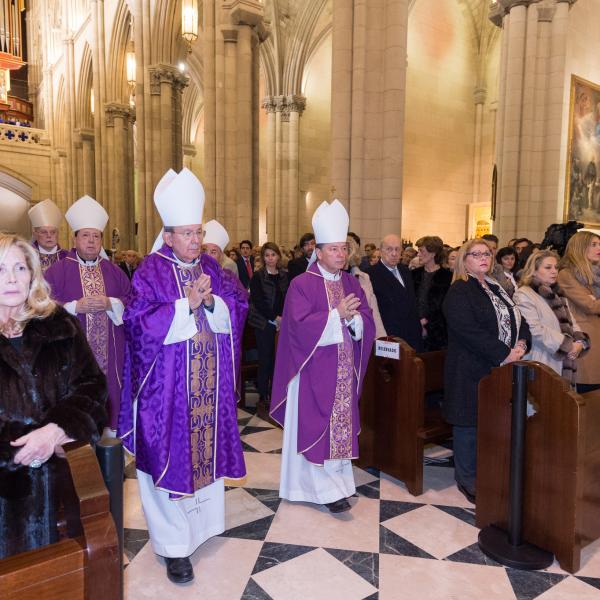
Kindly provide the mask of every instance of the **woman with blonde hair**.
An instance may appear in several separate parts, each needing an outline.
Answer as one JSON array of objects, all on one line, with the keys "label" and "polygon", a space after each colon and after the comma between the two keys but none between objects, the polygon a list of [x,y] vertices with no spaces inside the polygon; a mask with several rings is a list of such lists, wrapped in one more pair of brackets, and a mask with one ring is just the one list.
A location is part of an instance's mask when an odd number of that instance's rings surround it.
[{"label": "woman with blonde hair", "polygon": [[532,347],[524,359],[537,361],[550,367],[575,387],[577,370],[577,358],[589,348],[589,337],[579,330],[578,324],[573,317],[564,293],[557,282],[559,257],[554,251],[544,250],[531,255],[527,261],[522,273],[519,287],[513,296],[514,301],[527,321],[532,337]]},{"label": "woman with blonde hair", "polygon": [[520,360],[527,351],[530,341],[529,329],[519,310],[499,284],[490,276],[493,260],[493,253],[484,239],[472,239],[463,244],[458,253],[452,283],[443,303],[443,310],[447,325],[448,341],[442,409],[445,420],[453,426],[455,473],[458,488],[470,501],[475,502],[478,383],[494,367]]},{"label": "woman with blonde hair", "polygon": [[48,286],[43,278],[37,252],[23,239],[14,235],[0,234],[0,558],[49,544],[57,540],[54,476],[56,465],[55,448],[66,442],[76,440],[91,442],[97,440],[106,420],[105,406],[107,394],[106,382],[76,318],[70,315],[50,298]]},{"label": "woman with blonde hair", "polygon": [[369,275],[360,269],[361,258],[360,248],[359,244],[355,241],[353,237],[348,236],[347,240],[348,248],[348,271],[357,278],[359,283],[365,294],[368,304],[372,311],[376,329],[376,338],[387,336],[380,314],[377,302]]},{"label": "woman with blonde hair", "polygon": [[579,231],[572,236],[567,245],[564,256],[559,265],[558,282],[568,300],[572,315],[580,328],[588,334],[591,348],[589,352],[578,362],[577,379],[577,392],[582,393],[600,388],[600,238],[597,234],[587,231]]}]

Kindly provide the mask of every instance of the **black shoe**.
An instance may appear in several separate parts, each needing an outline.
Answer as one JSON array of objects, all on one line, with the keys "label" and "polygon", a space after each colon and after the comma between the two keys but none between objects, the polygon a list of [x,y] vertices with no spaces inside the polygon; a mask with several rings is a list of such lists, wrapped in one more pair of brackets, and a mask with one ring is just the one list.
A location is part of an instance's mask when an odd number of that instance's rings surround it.
[{"label": "black shoe", "polygon": [[351,509],[351,505],[345,497],[334,502],[323,504],[333,514],[345,512]]},{"label": "black shoe", "polygon": [[165,557],[165,559],[167,570],[167,577],[172,582],[178,584],[188,583],[194,579],[194,574],[192,565],[190,560],[188,557],[182,558],[173,558]]},{"label": "black shoe", "polygon": [[474,504],[476,503],[476,494],[470,491],[464,486],[458,483],[457,482],[457,487],[459,491],[463,494],[468,501]]}]

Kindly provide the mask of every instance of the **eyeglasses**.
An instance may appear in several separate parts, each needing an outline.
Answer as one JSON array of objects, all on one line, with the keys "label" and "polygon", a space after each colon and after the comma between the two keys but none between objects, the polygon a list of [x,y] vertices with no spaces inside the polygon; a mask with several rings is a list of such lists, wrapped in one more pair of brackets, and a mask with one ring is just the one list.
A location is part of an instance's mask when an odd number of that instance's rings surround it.
[{"label": "eyeglasses", "polygon": [[202,237],[203,232],[200,228],[199,230],[187,230],[182,232],[176,231],[172,232],[182,237],[184,240],[188,241],[192,239],[193,237],[197,237],[198,239]]},{"label": "eyeglasses", "polygon": [[483,257],[485,258],[489,258],[493,255],[489,252],[470,252],[465,254],[468,256],[471,256],[476,259],[479,259]]}]

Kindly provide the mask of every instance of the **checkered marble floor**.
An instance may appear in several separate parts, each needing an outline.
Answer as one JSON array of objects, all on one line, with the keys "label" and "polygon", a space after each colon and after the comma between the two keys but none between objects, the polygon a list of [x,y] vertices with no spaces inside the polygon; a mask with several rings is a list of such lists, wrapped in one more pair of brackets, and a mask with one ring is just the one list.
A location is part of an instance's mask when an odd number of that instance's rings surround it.
[{"label": "checkered marble floor", "polygon": [[455,489],[451,448],[431,445],[426,452],[423,495],[413,498],[402,483],[382,473],[354,468],[358,495],[351,499],[352,510],[337,517],[317,506],[279,500],[278,490],[282,432],[254,415],[254,408],[238,409],[238,420],[249,474],[243,483],[226,488],[226,532],[202,545],[192,557],[197,579],[179,587],[167,581],[163,560],[152,551],[139,498],[134,463],[127,465],[125,487],[125,591],[127,600],[157,599],[248,600],[399,600],[494,599],[585,600],[600,599],[600,541],[585,549],[581,569],[575,577],[563,572],[556,563],[543,572],[525,572],[506,568],[485,557],[478,548],[473,506]]}]

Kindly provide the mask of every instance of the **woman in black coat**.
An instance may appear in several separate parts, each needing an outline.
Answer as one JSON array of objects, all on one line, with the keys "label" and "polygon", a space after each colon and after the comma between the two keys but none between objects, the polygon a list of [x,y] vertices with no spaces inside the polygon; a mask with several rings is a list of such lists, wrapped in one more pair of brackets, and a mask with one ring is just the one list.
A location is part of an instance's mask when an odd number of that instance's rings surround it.
[{"label": "woman in black coat", "polygon": [[494,367],[520,360],[528,350],[531,339],[527,324],[508,295],[489,274],[492,264],[492,252],[484,240],[474,239],[465,243],[459,251],[452,285],[446,296],[443,307],[448,329],[448,346],[445,367],[444,397],[442,407],[444,417],[453,427],[455,474],[458,488],[471,502],[475,501],[478,383]]},{"label": "woman in black coat", "polygon": [[444,249],[443,242],[438,236],[426,236],[417,241],[419,261],[422,266],[411,271],[413,280],[422,332],[424,351],[440,350],[447,346],[447,329],[442,307],[444,299],[452,281],[452,271],[441,266],[444,258]]},{"label": "woman in black coat", "polygon": [[0,235],[0,558],[56,542],[57,530],[55,475],[59,459],[55,455],[55,447],[73,440],[92,442],[97,440],[106,420],[105,406],[107,394],[106,382],[76,318],[70,315],[50,299],[48,287],[42,277],[37,253],[24,240],[12,235]]},{"label": "woman in black coat", "polygon": [[260,415],[267,418],[269,411],[271,382],[274,366],[275,344],[275,335],[279,328],[285,298],[289,284],[287,272],[280,268],[281,254],[279,247],[275,243],[267,242],[261,247],[261,258],[264,266],[257,270],[250,282],[250,306],[248,320],[248,324],[255,329],[258,355],[258,367],[257,384],[259,395],[259,401],[257,408]]}]

